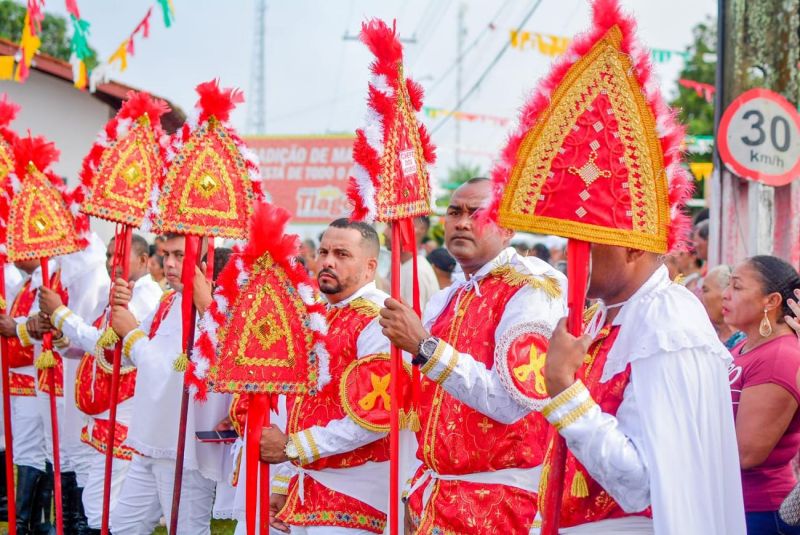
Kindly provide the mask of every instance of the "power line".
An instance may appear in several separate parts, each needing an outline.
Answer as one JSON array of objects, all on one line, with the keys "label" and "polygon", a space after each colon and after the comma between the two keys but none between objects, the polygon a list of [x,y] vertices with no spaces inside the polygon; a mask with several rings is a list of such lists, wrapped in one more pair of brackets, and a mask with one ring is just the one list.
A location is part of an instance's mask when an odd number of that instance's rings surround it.
[{"label": "power line", "polygon": [[[510,46],[510,40],[507,40],[499,52],[466,94],[461,97],[453,109],[460,110],[462,106],[475,92],[480,86],[490,72],[496,65]],[[531,9],[525,16],[521,22],[516,27],[522,29],[538,8],[543,0],[538,0]],[[431,131],[431,136],[444,126],[454,114],[448,114],[445,118],[436,125]]]},{"label": "power line", "polygon": [[509,4],[512,0],[506,0],[497,11],[492,18],[490,23],[486,25],[476,37],[463,51],[455,60],[426,92],[429,95],[449,76],[464,59],[478,44],[488,31],[493,28],[497,19],[501,13]]}]

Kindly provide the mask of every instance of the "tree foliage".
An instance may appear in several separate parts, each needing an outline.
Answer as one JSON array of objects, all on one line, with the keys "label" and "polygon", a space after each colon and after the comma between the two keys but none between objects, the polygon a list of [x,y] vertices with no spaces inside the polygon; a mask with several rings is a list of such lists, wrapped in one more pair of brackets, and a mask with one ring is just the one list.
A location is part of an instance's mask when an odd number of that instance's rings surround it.
[{"label": "tree foliage", "polygon": [[[67,29],[67,19],[60,16],[45,13],[40,37],[41,41],[40,52],[68,62],[70,56],[70,36]],[[0,37],[17,43],[21,38],[26,11],[26,7],[11,0],[0,0]],[[86,60],[87,69],[91,69],[97,64],[96,51],[91,48],[92,56]]]},{"label": "tree foliage", "polygon": [[[693,28],[693,42],[687,49],[688,57],[679,78],[714,85],[716,73],[716,61],[708,61],[716,56],[716,22],[708,17],[704,22],[700,23]],[[679,85],[677,98],[672,101],[672,106],[678,108],[680,121],[687,125],[689,135],[713,135],[714,125],[714,106],[693,90]]]}]

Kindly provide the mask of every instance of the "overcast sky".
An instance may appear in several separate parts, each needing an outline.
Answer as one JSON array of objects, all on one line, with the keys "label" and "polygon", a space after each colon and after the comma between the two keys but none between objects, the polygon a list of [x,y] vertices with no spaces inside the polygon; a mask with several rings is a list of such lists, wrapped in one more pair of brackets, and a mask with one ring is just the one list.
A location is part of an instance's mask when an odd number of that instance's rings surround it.
[{"label": "overcast sky", "polygon": [[[479,43],[464,59],[464,88],[470,88],[509,38],[509,30],[517,27],[536,0],[268,0],[266,19],[266,134],[296,134],[349,133],[362,124],[370,55],[360,42],[342,39],[345,34],[356,35],[364,18],[396,19],[401,37],[416,37],[416,43],[406,45],[406,74],[420,81],[428,91],[425,105],[450,109],[456,104],[455,71],[442,78],[456,58],[458,6],[465,5],[466,46],[481,34]],[[225,86],[241,87],[249,98],[254,37],[256,0],[173,0],[177,17],[170,29],[164,27],[158,7],[154,8],[149,39],[139,39],[127,70],[113,78],[167,98],[187,111],[195,104],[194,86],[217,76]],[[510,48],[488,75],[478,91],[464,105],[461,111],[513,118],[527,93],[547,71],[551,58],[530,50],[523,51]],[[682,50],[690,43],[692,27],[716,12],[715,0],[622,0],[623,5],[638,17],[640,38],[651,48]],[[83,18],[91,23],[90,43],[104,59],[110,55],[156,1],[77,0]],[[523,29],[533,32],[570,36],[586,28],[590,18],[588,0],[543,0]],[[509,130],[489,122],[461,122],[463,159],[479,164],[486,171]],[[439,147],[438,175],[442,176],[453,162],[454,120],[435,133],[434,141]],[[677,57],[657,67],[666,96],[674,93],[682,60]],[[247,102],[233,116],[234,125],[245,130]],[[49,0],[46,11],[65,14],[63,1]],[[431,129],[440,119],[424,119]],[[494,30],[486,29],[494,21]]]}]

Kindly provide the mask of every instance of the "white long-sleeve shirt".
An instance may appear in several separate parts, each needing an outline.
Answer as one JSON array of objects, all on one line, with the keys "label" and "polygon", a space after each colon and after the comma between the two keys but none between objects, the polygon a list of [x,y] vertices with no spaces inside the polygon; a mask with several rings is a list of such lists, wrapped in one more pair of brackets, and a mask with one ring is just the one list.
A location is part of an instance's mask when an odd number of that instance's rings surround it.
[{"label": "white long-sleeve shirt", "polygon": [[[184,386],[183,373],[174,370],[174,363],[183,350],[181,307],[182,296],[178,294],[153,337],[148,337],[156,311],[147,316],[137,329],[130,332],[123,341],[123,364],[137,366],[136,388],[133,400],[133,415],[128,434],[128,444],[142,454],[149,457],[176,459],[181,401]],[[224,449],[220,444],[203,443],[195,440],[195,431],[211,431],[227,415],[231,397],[225,394],[209,393],[206,403],[199,403],[190,399],[186,428],[186,444],[184,456],[184,468],[188,470],[199,470],[204,477],[217,481],[222,480],[225,466]]]},{"label": "white long-sleeve shirt", "polygon": [[[601,380],[607,381],[630,365],[630,380],[623,394],[623,400],[615,416],[602,412],[582,383],[577,382],[551,401],[550,407],[559,407],[547,415],[548,420],[558,426],[569,448],[594,479],[628,512],[639,512],[652,505],[655,534],[691,533],[734,535],[745,534],[744,517],[738,455],[727,372],[730,355],[719,341],[701,304],[689,291],[669,281],[666,268],[661,267],[626,303],[612,323],[619,326],[619,333],[608,355]],[[612,521],[607,521],[602,529],[613,530]]]}]

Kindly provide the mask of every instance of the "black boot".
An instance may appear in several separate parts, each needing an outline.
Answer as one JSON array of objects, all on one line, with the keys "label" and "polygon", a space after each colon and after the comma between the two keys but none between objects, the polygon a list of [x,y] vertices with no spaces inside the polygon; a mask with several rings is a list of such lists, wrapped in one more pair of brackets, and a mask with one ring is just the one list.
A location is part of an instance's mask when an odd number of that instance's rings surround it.
[{"label": "black boot", "polygon": [[7,494],[6,475],[5,454],[5,450],[0,453],[0,521],[8,521],[8,503]]},{"label": "black boot", "polygon": [[53,496],[53,489],[54,481],[52,464],[46,463],[46,471],[39,481],[36,488],[31,521],[31,533],[34,535],[49,535],[53,527],[51,520],[51,507]]},{"label": "black boot", "polygon": [[91,532],[89,531],[88,521],[84,509],[82,499],[83,488],[76,485],[73,494],[72,500],[74,525],[76,535],[86,535]]},{"label": "black boot", "polygon": [[83,513],[82,500],[82,488],[78,488],[76,474],[73,470],[69,472],[63,472],[61,475],[63,535],[79,535],[81,526],[86,526],[86,518]]},{"label": "black boot", "polygon": [[16,511],[17,535],[29,535],[33,533],[32,528],[32,521],[37,494],[37,490],[41,480],[45,476],[45,472],[29,466],[17,465]]}]

